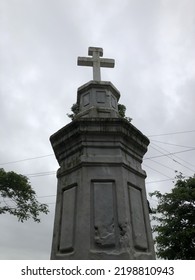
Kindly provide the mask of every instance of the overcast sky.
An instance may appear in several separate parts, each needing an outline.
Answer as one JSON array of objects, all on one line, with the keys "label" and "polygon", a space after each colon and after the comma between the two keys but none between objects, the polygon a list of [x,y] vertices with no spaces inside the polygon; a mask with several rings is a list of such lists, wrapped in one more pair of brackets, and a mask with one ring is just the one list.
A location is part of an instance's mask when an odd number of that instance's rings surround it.
[{"label": "overcast sky", "polygon": [[[192,176],[195,172],[195,17],[195,0],[189,0],[1,0],[0,6],[0,167],[7,171],[11,170],[28,176],[40,202],[49,203],[50,213],[42,216],[40,225],[33,222],[18,223],[16,218],[8,215],[0,215],[0,259],[50,259],[56,192],[56,183],[55,172],[59,168],[49,141],[49,136],[70,122],[66,114],[70,112],[71,105],[76,102],[77,88],[92,79],[92,69],[88,67],[77,67],[77,56],[88,56],[88,46],[103,47],[105,57],[115,59],[115,69],[102,69],[102,80],[111,81],[121,93],[120,103],[125,104],[127,108],[126,115],[133,118],[132,124],[148,136],[151,142],[142,167],[147,171],[146,189],[147,193],[156,190],[167,192],[173,187],[174,170],[182,171],[185,176]],[[157,201],[150,199],[150,203],[153,207]]]}]

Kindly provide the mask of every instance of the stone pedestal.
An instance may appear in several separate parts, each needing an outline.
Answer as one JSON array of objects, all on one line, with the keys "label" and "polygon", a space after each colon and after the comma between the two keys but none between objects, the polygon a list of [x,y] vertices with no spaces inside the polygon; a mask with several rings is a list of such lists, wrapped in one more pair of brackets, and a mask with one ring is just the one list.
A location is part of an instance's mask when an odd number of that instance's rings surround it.
[{"label": "stone pedestal", "polygon": [[101,82],[91,82],[79,88],[77,101],[81,110],[76,119],[51,136],[50,140],[60,167],[57,173],[58,182],[56,208],[53,239],[51,259],[64,259],[68,260],[75,259],[155,259],[145,188],[145,181],[146,175],[141,166],[143,157],[146,152],[149,141],[144,135],[125,119],[119,117],[117,104],[120,94],[111,83]]}]

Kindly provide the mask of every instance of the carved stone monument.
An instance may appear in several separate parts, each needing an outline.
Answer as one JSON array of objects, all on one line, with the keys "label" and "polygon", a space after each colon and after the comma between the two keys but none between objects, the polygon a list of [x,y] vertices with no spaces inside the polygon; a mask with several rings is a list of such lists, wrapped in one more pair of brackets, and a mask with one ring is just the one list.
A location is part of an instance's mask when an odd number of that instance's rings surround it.
[{"label": "carved stone monument", "polygon": [[64,259],[68,260],[81,259],[135,259],[155,259],[154,249],[149,218],[145,186],[146,173],[142,169],[141,164],[148,145],[150,141],[143,134],[128,121],[120,116],[118,112],[118,102],[120,94],[111,82],[101,81],[100,72],[100,67],[114,67],[114,60],[100,58],[104,55],[102,48],[95,48],[89,47],[89,58],[78,57],[78,65],[93,66],[93,80],[78,88],[77,99],[79,110],[73,121],[52,135],[50,139],[54,152],[60,166],[57,175],[58,181],[56,207],[53,237],[51,259]]}]

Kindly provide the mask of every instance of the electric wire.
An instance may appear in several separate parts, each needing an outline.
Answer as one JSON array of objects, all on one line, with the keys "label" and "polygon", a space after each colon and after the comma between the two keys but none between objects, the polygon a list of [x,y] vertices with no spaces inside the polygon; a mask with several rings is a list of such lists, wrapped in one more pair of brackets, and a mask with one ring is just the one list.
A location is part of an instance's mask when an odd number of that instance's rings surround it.
[{"label": "electric wire", "polygon": [[[194,173],[195,173],[195,169],[191,169],[191,168],[186,166],[177,160],[172,157],[173,156],[176,158],[183,161],[189,165],[193,166],[194,168],[194,166],[189,163],[186,161],[185,161],[181,158],[175,155],[173,155],[173,153],[169,153],[166,149],[162,148],[155,144],[154,144],[150,146],[152,147],[152,148],[156,150],[162,154],[166,155],[166,156],[176,163],[193,172]],[[152,146],[154,145],[162,150],[166,152],[167,152],[170,154],[165,154],[161,151],[158,149]],[[171,154],[172,156],[170,156]]]},{"label": "electric wire", "polygon": [[0,164],[1,165],[14,164],[15,163],[27,161],[38,159],[47,157],[54,156],[54,154],[50,154],[46,155],[40,156],[35,157],[22,159],[14,161],[7,162],[1,163]]},{"label": "electric wire", "polygon": [[163,142],[165,141],[153,140],[153,139],[150,141],[160,143],[162,144],[174,146],[186,148],[190,148],[195,149],[195,147],[188,146],[180,145],[173,143]]},{"label": "electric wire", "polygon": [[[12,161],[8,162],[0,163],[0,165],[5,165],[9,164],[18,163],[20,162],[33,160],[47,157],[52,156],[54,156],[54,154],[49,154],[47,155],[39,156],[31,158],[21,159],[22,160]],[[185,150],[174,152],[168,152],[168,154],[164,154],[150,157],[146,157],[145,160],[161,157],[166,156],[174,155],[179,153],[183,153],[195,150],[195,146],[194,148],[192,148]],[[152,147],[152,145],[149,146]]]},{"label": "electric wire", "polygon": [[[152,140],[152,141],[174,146],[178,146],[182,147],[189,148],[188,150],[184,150],[176,152],[170,152],[162,148],[155,144],[149,146],[161,153],[161,155],[154,156],[145,158],[145,160],[149,160],[154,162],[169,169],[172,169],[154,160],[154,158],[157,158],[165,156],[169,158],[175,162],[188,169],[189,170],[195,172],[192,169],[184,165],[180,162],[171,157],[173,156],[177,158],[178,158],[189,165],[193,166],[193,165],[177,156],[175,154],[187,152],[195,150],[195,148],[193,147],[179,145],[171,143],[164,142],[156,140]],[[0,164],[1,165],[11,164],[16,163],[27,161],[44,158],[47,157],[54,156],[54,154],[49,154],[45,155],[22,159],[14,161],[5,162]],[[47,171],[43,172],[26,174],[24,175],[31,178],[34,177],[47,176],[56,174],[56,171]],[[168,181],[173,179],[161,172],[149,166],[144,163],[145,166],[164,176],[168,177],[170,179],[165,179],[147,182],[146,183],[146,184],[150,184],[152,183]],[[149,136],[152,137],[165,135],[168,135],[184,133],[188,133],[195,132],[195,130],[190,130],[192,131],[185,131],[169,133],[154,135]],[[153,145],[167,152],[167,154],[164,153],[158,149],[154,147],[153,146]]]},{"label": "electric wire", "polygon": [[168,152],[170,153],[155,156],[153,156],[145,158],[145,160],[156,158],[162,157],[165,156],[173,155],[181,153],[183,153],[195,150],[195,148],[191,148],[193,149],[184,150],[176,152]]},{"label": "electric wire", "polygon": [[56,171],[48,171],[44,172],[34,173],[28,174],[24,174],[24,176],[26,176],[30,178],[37,177],[46,176],[55,175],[56,173]]},{"label": "electric wire", "polygon": [[166,174],[163,173],[147,165],[143,163],[143,165],[149,168],[154,171],[155,171],[160,174],[170,179],[171,179],[171,177],[166,175]]},{"label": "electric wire", "polygon": [[[155,144],[149,146],[161,153],[161,155],[154,156],[146,158],[145,159],[145,160],[149,160],[154,162],[166,168],[175,170],[165,165],[154,160],[154,158],[157,158],[165,156],[169,158],[178,164],[179,164],[189,170],[195,172],[191,168],[187,167],[178,161],[171,157],[173,156],[181,160],[189,165],[194,166],[188,162],[176,156],[176,154],[183,153],[195,150],[195,147],[191,147],[177,144],[164,142],[152,139],[151,141],[156,142],[163,144],[180,147],[187,148],[189,149],[185,150],[184,150],[176,152],[170,152],[162,148]],[[12,161],[1,163],[0,162],[0,166],[5,165],[17,163],[27,161],[33,160],[54,156],[54,152],[50,154],[39,156]],[[165,174],[143,163],[146,167],[151,169],[156,172],[168,178],[166,179],[156,180],[147,182],[146,180],[146,185],[151,184],[165,182],[170,181],[174,181],[175,178],[171,178]],[[25,174],[25,176],[32,177],[36,177],[54,175],[56,174],[56,171],[46,171],[44,172]],[[192,130],[188,131],[184,131],[168,133],[161,134],[155,135],[150,135],[147,137],[156,137],[170,135],[189,133],[195,132],[195,130]],[[53,195],[37,196],[38,199],[49,197],[56,197],[56,194]],[[159,150],[154,147],[153,146],[153,145],[165,151],[168,154],[166,154]],[[56,204],[56,202],[45,202],[45,204]],[[9,200],[4,200],[6,201],[2,201],[5,203],[9,202]],[[158,201],[151,198],[148,199],[151,200]],[[185,178],[190,178],[186,176]]]},{"label": "electric wire", "polygon": [[175,169],[170,167],[166,165],[156,161],[157,160],[150,159],[151,162],[155,162],[154,163],[159,165],[170,170],[175,171]]},{"label": "electric wire", "polygon": [[186,131],[174,132],[166,133],[153,135],[149,135],[146,137],[155,137],[164,136],[171,135],[182,134],[195,132],[195,130],[188,130],[190,131]]}]

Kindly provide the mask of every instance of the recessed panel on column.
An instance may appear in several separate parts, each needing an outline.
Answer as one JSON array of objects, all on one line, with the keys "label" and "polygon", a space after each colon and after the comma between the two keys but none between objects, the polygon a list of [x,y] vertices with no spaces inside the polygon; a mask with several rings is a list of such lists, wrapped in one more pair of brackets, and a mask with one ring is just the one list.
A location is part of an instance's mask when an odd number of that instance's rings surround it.
[{"label": "recessed panel on column", "polygon": [[62,212],[61,216],[60,233],[59,251],[63,253],[64,252],[70,252],[74,250],[75,224],[76,218],[75,220],[76,210],[76,185],[72,187],[64,190],[62,196]]},{"label": "recessed panel on column", "polygon": [[145,223],[144,214],[143,203],[141,189],[138,188],[131,185],[128,186],[128,187],[130,206],[130,213],[132,224],[133,237],[134,243],[134,247],[140,250],[144,250],[145,251],[148,247],[147,235]]},{"label": "recessed panel on column", "polygon": [[92,189],[93,194],[92,201],[92,212],[93,216],[92,227],[92,237],[93,243],[96,249],[100,248],[104,248],[106,249],[111,248],[116,246],[116,231],[115,227],[116,222],[115,207],[116,207],[115,202],[115,191],[113,182],[93,182],[92,185],[93,191]]},{"label": "recessed panel on column", "polygon": [[83,95],[83,105],[84,107],[90,104],[90,96],[89,92]]},{"label": "recessed panel on column", "polygon": [[104,91],[96,91],[96,95],[97,103],[105,103],[106,101],[106,92]]},{"label": "recessed panel on column", "polygon": [[112,95],[111,97],[111,103],[113,108],[116,108],[116,104],[117,104],[116,100]]}]

